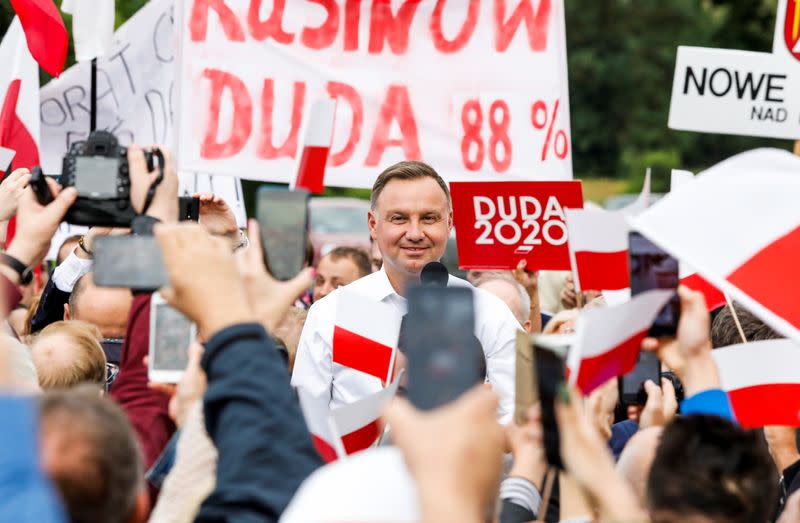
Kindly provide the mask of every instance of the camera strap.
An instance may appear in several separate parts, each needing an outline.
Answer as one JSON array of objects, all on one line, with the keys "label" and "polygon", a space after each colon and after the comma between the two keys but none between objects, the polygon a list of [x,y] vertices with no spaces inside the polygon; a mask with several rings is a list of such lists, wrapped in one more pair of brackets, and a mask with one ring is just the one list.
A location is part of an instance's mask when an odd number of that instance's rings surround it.
[{"label": "camera strap", "polygon": [[154,148],[153,153],[159,160],[157,177],[149,187],[141,214],[146,214],[146,213],[153,201],[157,188],[163,180],[164,176],[164,168],[165,168],[163,155],[160,150]]}]

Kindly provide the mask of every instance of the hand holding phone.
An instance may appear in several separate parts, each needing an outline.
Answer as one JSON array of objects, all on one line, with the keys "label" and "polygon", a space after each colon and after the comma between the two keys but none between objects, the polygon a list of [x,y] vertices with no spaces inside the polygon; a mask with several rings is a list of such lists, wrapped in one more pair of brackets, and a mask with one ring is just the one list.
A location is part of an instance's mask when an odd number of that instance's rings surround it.
[{"label": "hand holding phone", "polygon": [[636,365],[633,370],[619,378],[620,394],[620,401],[625,405],[645,405],[647,398],[647,394],[644,388],[644,384],[648,379],[660,387],[661,365],[659,359],[654,353],[647,351],[640,351]]}]

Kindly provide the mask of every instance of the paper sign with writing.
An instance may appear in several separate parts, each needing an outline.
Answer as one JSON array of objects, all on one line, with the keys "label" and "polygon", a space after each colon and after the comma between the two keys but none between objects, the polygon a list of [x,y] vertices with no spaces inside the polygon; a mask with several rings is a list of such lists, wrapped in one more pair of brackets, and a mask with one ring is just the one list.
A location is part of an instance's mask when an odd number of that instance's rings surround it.
[{"label": "paper sign with writing", "polygon": [[800,138],[800,64],[787,66],[786,61],[771,54],[728,50],[681,46],[678,50],[668,127],[675,129],[728,134],[794,139]]},{"label": "paper sign with writing", "polygon": [[529,270],[544,269],[565,270],[570,268],[564,208],[583,208],[582,186],[580,181],[559,182],[454,182],[450,183],[460,269],[514,269],[521,260],[525,259]]},{"label": "paper sign with writing", "polygon": [[301,147],[297,147],[312,102],[328,96],[337,100],[334,135],[326,173],[326,185],[370,188],[382,168],[401,160],[421,160],[432,164],[447,180],[524,179],[569,180],[572,174],[563,0],[444,0],[419,2],[378,0],[313,2],[241,0],[177,0],[181,6],[179,65],[180,134],[179,155],[182,169],[231,174],[247,178],[287,182],[294,176]]}]

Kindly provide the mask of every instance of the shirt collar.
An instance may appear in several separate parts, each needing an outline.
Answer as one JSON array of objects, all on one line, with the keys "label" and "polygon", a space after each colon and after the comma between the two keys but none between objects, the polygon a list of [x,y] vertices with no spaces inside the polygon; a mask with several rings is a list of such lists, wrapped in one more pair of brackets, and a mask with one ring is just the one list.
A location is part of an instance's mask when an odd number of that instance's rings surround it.
[{"label": "shirt collar", "polygon": [[393,287],[383,267],[381,269],[370,276],[374,279],[373,285],[367,286],[368,295],[378,301],[381,301],[390,296],[395,295],[399,296]]}]

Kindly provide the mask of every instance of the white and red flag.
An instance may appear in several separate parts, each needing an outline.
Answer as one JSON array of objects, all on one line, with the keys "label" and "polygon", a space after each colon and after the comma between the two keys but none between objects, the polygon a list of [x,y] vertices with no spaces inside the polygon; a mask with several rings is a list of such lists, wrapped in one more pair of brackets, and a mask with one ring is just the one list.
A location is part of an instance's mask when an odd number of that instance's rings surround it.
[{"label": "white and red flag", "polygon": [[324,192],[324,179],[327,162],[332,142],[335,121],[336,99],[325,99],[316,101],[312,106],[307,126],[297,174],[292,188],[305,188],[311,193],[317,194]]},{"label": "white and red flag", "polygon": [[800,257],[800,212],[797,207],[800,194],[800,158],[785,151],[773,149],[759,149],[735,156],[698,175],[689,186],[671,193],[640,215],[629,219],[633,226],[677,258],[693,266],[701,276],[750,310],[777,331],[791,338],[800,339],[800,309],[795,300],[800,292],[800,273],[797,269],[797,261]]},{"label": "white and red flag", "polygon": [[[31,54],[38,64],[52,76],[59,76],[63,70],[66,60],[68,45],[68,34],[60,13],[52,0],[11,0],[12,6],[21,22]],[[38,83],[36,92],[38,96]]]},{"label": "white and red flag", "polygon": [[401,371],[392,384],[373,394],[348,405],[333,410],[329,408],[329,392],[319,396],[312,396],[301,388],[297,389],[301,407],[307,426],[312,436],[312,440],[318,452],[326,463],[371,447],[378,440],[383,427],[380,418],[387,405],[395,396],[403,373]]},{"label": "white and red flag", "polygon": [[[724,305],[726,301],[723,293],[699,274],[688,264],[679,260],[679,271],[680,283],[695,291],[701,292],[704,295],[708,311],[712,311]],[[674,191],[683,186],[690,183],[694,180],[694,174],[690,171],[673,169],[671,172],[671,179],[670,190]]]},{"label": "white and red flag", "polygon": [[90,60],[105,55],[113,44],[115,13],[115,0],[63,0],[61,6],[62,12],[72,15],[72,33],[76,60],[80,62]]},{"label": "white and red flag", "polygon": [[746,343],[715,349],[712,354],[718,369],[722,388],[727,392],[734,412],[739,423],[746,428],[755,428],[772,425],[800,426],[800,345],[787,338]]},{"label": "white and red flag", "polygon": [[638,198],[628,206],[617,211],[612,211],[585,209],[565,209],[566,222],[569,240],[568,245],[573,276],[576,292],[591,290],[621,290],[630,287],[630,279],[628,262],[629,226],[625,218],[628,215],[635,215],[645,210],[649,204],[650,194],[650,169],[647,170],[642,191]]},{"label": "white and red flag", "polygon": [[569,379],[571,384],[576,384],[586,395],[610,379],[627,373],[635,366],[642,342],[659,312],[674,294],[674,290],[662,289],[655,289],[634,296],[629,302],[617,306],[583,309],[576,322],[575,341],[568,354]]},{"label": "white and red flag", "polygon": [[392,306],[369,299],[346,289],[342,289],[339,294],[332,342],[333,362],[373,376],[387,383],[391,380],[398,341],[402,315]]},{"label": "white and red flag", "polygon": [[[13,151],[13,168],[30,168],[39,164],[39,154],[38,147],[40,127],[39,104],[39,83],[38,68],[27,46],[25,36],[19,18],[14,18],[0,45],[0,85],[0,148]],[[7,152],[0,163],[0,171],[8,168],[10,160]]]}]

